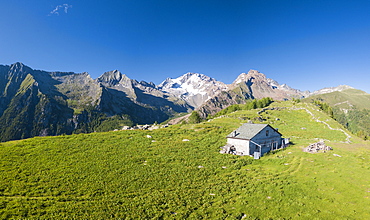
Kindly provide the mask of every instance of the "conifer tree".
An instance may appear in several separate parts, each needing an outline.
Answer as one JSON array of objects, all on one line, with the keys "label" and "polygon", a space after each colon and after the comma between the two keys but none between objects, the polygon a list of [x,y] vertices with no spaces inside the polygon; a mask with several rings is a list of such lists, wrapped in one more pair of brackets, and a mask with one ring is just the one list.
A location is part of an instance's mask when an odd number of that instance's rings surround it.
[{"label": "conifer tree", "polygon": [[193,124],[198,123],[200,123],[202,119],[201,118],[199,115],[200,114],[196,111],[193,111],[190,116],[188,120],[188,122]]}]

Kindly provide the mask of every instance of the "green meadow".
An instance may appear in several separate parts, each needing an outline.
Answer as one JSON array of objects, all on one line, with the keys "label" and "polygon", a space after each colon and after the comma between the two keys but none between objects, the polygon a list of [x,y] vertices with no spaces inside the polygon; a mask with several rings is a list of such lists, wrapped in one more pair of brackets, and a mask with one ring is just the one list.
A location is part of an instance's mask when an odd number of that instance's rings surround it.
[{"label": "green meadow", "polygon": [[[261,109],[236,111],[198,124],[184,124],[151,131],[133,130],[51,137],[39,137],[18,141],[0,143],[0,218],[5,219],[187,219],[370,219],[370,142],[356,138],[315,106],[308,103],[274,102],[268,108],[273,109],[257,114]],[[258,123],[269,123],[287,138],[291,138],[292,145],[285,149],[272,152],[255,161],[252,157],[219,154],[220,147],[226,144],[225,136],[247,121]],[[329,152],[313,154],[303,152],[302,148],[321,139],[335,150]],[[351,143],[346,143],[347,137],[343,131],[351,135]]]}]

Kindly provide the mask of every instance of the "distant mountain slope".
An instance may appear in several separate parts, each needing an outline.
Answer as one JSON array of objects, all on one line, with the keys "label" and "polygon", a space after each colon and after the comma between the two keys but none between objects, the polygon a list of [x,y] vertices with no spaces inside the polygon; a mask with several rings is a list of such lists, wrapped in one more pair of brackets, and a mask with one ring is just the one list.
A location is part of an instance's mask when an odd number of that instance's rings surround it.
[{"label": "distant mountain slope", "polygon": [[313,95],[318,95],[323,94],[330,93],[338,91],[340,91],[338,92],[350,89],[354,89],[353,87],[346,85],[342,85],[335,87],[331,87],[325,88],[315,91],[309,94],[312,96]]},{"label": "distant mountain slope", "polygon": [[[9,66],[0,65],[0,141],[26,138],[36,136],[67,134],[75,132],[92,132],[97,129],[101,131],[103,125],[108,129],[118,128],[121,123],[151,123],[164,121],[177,112],[188,112],[192,107],[173,96],[165,94],[156,88],[153,84],[132,80],[118,71],[113,71],[105,73],[95,81],[86,72],[81,74],[60,72],[49,72],[32,69],[19,62]],[[111,116],[118,116],[110,126],[104,125],[104,121],[109,120]]]},{"label": "distant mountain slope", "polygon": [[[358,90],[348,86],[338,86],[340,87],[336,87],[328,89],[324,89],[311,93],[313,94],[308,97],[308,99],[321,99],[333,106],[344,109],[350,109],[354,107],[354,106],[360,109],[370,109],[370,94],[360,90]],[[321,91],[325,91],[324,93]]]}]

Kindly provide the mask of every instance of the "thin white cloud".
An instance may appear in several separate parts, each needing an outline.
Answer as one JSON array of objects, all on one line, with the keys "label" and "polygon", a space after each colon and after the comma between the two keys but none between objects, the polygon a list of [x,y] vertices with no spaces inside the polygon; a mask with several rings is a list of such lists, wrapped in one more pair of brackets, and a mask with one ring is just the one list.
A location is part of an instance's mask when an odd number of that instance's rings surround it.
[{"label": "thin white cloud", "polygon": [[61,4],[63,5],[59,5],[55,7],[56,8],[52,10],[49,14],[49,16],[54,15],[59,15],[61,10],[65,12],[63,13],[68,13],[68,9],[73,7],[71,6],[73,5],[65,4]]}]

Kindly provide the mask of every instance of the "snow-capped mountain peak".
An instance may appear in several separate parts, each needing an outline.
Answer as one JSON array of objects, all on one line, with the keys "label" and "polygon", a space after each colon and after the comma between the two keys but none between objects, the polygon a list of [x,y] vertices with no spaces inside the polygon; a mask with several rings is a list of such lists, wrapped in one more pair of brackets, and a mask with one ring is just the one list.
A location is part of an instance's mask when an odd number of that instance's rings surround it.
[{"label": "snow-capped mountain peak", "polygon": [[336,87],[332,87],[324,88],[313,92],[309,95],[315,95],[329,93],[337,91],[341,91],[349,89],[354,89],[353,87],[346,85],[340,85]]},{"label": "snow-capped mountain peak", "polygon": [[212,78],[203,74],[189,72],[179,77],[174,79],[168,78],[159,85],[158,84],[158,89],[179,96],[192,106],[196,108],[203,104],[207,100],[223,90],[227,90],[227,85]]}]

